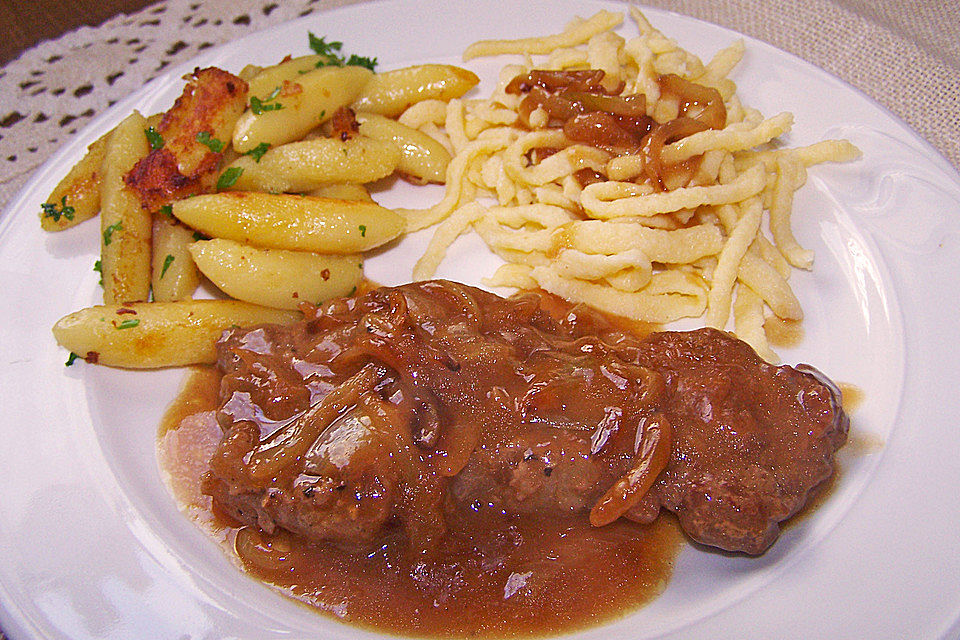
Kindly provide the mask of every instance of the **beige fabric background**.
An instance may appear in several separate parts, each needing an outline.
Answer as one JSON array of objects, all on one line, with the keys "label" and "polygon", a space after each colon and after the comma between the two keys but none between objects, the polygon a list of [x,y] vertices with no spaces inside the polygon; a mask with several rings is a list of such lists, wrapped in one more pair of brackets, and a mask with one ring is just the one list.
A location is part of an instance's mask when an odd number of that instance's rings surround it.
[{"label": "beige fabric background", "polygon": [[[172,65],[188,60],[203,50],[276,23],[352,3],[357,0],[167,0],[130,16],[119,16],[96,28],[83,28],[30,49],[0,71],[0,206],[6,203],[44,160],[108,107]],[[757,38],[804,58],[871,96],[909,124],[955,166],[960,169],[960,4],[951,0],[931,0],[909,3],[883,0],[646,0],[645,4],[706,20]]]}]

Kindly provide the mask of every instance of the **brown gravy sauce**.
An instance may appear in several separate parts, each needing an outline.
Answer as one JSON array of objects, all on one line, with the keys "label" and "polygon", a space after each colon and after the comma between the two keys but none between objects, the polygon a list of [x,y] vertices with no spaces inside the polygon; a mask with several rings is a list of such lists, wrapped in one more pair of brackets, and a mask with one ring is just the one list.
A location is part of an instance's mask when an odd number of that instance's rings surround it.
[{"label": "brown gravy sauce", "polygon": [[[210,498],[200,492],[200,479],[222,434],[215,420],[221,375],[215,367],[193,367],[164,417],[158,433],[158,455],[170,488],[183,510],[240,562],[247,572],[293,598],[345,622],[382,632],[435,637],[525,637],[562,633],[601,624],[633,611],[658,596],[668,584],[683,537],[673,515],[663,514],[651,525],[643,526],[623,520],[602,528],[592,528],[584,516],[567,518],[505,515],[488,508],[455,515],[450,534],[438,552],[429,558],[411,555],[399,529],[386,534],[379,547],[361,552],[306,542],[282,531],[269,537],[253,527],[242,526],[214,510]],[[818,509],[834,491],[842,474],[839,465],[832,477],[813,491],[803,509],[784,524],[787,529]],[[840,383],[845,410],[851,414],[863,403],[864,392],[852,384]],[[846,453],[860,455],[875,452],[883,443],[870,443],[852,429]],[[630,325],[621,328],[645,334],[658,327]]]},{"label": "brown gravy sauce", "polygon": [[251,527],[241,527],[212,511],[210,498],[201,494],[199,479],[221,434],[214,418],[220,375],[213,367],[193,369],[164,418],[159,431],[158,454],[172,491],[186,513],[241,561],[246,571],[290,596],[340,620],[381,632],[438,637],[526,637],[561,633],[601,624],[634,610],[658,596],[668,583],[683,537],[672,515],[645,526],[622,520],[599,529],[591,527],[586,518],[526,517],[507,516],[481,507],[476,512],[461,513],[438,553],[432,557],[410,557],[400,531],[389,532],[380,547],[360,553],[345,551],[332,545],[311,544],[284,533],[268,537]]},{"label": "brown gravy sauce", "polygon": [[877,453],[883,449],[885,445],[884,439],[877,435],[863,432],[854,428],[855,424],[854,416],[856,412],[865,400],[865,392],[857,386],[849,383],[839,382],[837,386],[841,389],[843,407],[846,413],[851,416],[852,423],[847,442],[839,452],[838,464],[846,456],[863,456]]},{"label": "brown gravy sauce", "polygon": [[[585,518],[545,518],[508,516],[485,509],[460,515],[443,547],[433,558],[409,557],[400,531],[389,533],[379,548],[360,553],[305,542],[283,532],[269,537],[250,527],[241,527],[213,509],[210,498],[200,493],[200,478],[222,433],[213,416],[218,404],[220,373],[213,367],[191,368],[177,397],[165,413],[158,435],[158,455],[170,489],[185,512],[241,563],[247,572],[294,598],[342,621],[382,632],[439,637],[527,637],[567,632],[607,622],[636,609],[658,596],[668,584],[683,537],[673,515],[663,514],[651,525],[643,526],[622,520],[601,529],[591,527]],[[812,492],[806,507],[784,524],[787,529],[820,507],[832,494],[842,474],[839,466],[833,476]],[[845,451],[857,455],[876,452],[884,443],[869,442],[852,430]],[[840,383],[846,411],[851,413],[863,403],[864,393],[854,385]],[[657,327],[623,327],[649,333]]]},{"label": "brown gravy sauce", "polygon": [[864,391],[855,385],[849,383],[839,382],[837,386],[841,389],[843,407],[846,413],[853,414],[862,404],[865,398]]}]

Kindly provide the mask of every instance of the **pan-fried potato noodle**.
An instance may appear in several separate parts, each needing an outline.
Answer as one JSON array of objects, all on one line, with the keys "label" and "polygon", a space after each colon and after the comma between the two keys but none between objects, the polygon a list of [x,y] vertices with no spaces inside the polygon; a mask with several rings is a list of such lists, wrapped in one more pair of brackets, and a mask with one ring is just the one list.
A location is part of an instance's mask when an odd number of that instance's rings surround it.
[{"label": "pan-fried potato noodle", "polygon": [[807,168],[818,163],[850,161],[860,154],[847,140],[827,140],[802,148],[786,148],[780,139],[793,126],[793,116],[786,112],[767,117],[742,103],[730,75],[746,51],[738,40],[705,63],[654,28],[637,8],[628,10],[640,33],[629,39],[618,34],[624,15],[604,11],[586,19],[577,18],[562,33],[533,38],[479,41],[466,49],[463,59],[506,54],[518,56],[519,62],[503,66],[496,88],[488,98],[420,102],[399,115],[398,122],[432,136],[453,152],[446,169],[445,196],[427,210],[401,210],[409,231],[437,225],[433,240],[413,271],[416,279],[432,278],[451,242],[472,228],[505,263],[486,284],[543,290],[639,321],[665,323],[687,317],[702,318],[706,325],[724,329],[733,320],[735,332],[769,360],[775,360],[763,324],[768,316],[800,321],[803,311],[788,282],[791,269],[811,269],[814,254],[800,245],[792,230],[793,195],[805,182]]},{"label": "pan-fried potato noodle", "polygon": [[[118,305],[145,303],[141,317],[106,323],[98,306],[68,316],[54,329],[59,341],[85,360],[113,366],[150,368],[209,361],[224,321],[250,306],[285,311],[351,294],[363,285],[363,254],[405,233],[405,217],[376,204],[364,185],[395,174],[414,184],[444,183],[453,148],[444,129],[448,100],[461,97],[480,81],[474,72],[450,65],[424,64],[374,74],[375,60],[352,55],[347,61],[332,53],[285,58],[271,67],[247,65],[238,76],[216,67],[195,70],[169,110],[146,117],[135,112],[92,145],[41,205],[40,224],[47,231],[62,231],[101,213],[101,257],[94,269],[101,272],[105,303],[117,307],[116,314],[141,313]],[[238,304],[190,306],[202,275]],[[239,314],[237,322],[257,318],[288,320],[296,314]],[[419,113],[417,127],[398,122],[395,117],[410,107],[411,117]],[[510,141],[494,139],[490,143],[502,147]],[[472,197],[473,191],[457,192],[456,196]],[[495,150],[481,143],[477,151]],[[459,141],[474,133],[459,132]]]}]

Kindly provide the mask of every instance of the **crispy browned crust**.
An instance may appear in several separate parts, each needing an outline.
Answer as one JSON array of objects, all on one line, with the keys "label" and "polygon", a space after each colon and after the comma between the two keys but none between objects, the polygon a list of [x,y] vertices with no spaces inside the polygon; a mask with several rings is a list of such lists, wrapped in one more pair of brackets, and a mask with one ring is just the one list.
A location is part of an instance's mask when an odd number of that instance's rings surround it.
[{"label": "crispy browned crust", "polygon": [[144,208],[155,211],[177,199],[212,190],[223,153],[214,151],[196,139],[202,131],[227,146],[233,126],[245,107],[248,84],[243,79],[215,67],[195,70],[190,76],[182,94],[163,116],[157,128],[164,141],[163,147],[152,151],[127,174],[125,181],[139,196]]},{"label": "crispy browned crust", "polygon": [[125,177],[125,183],[137,192],[143,206],[150,211],[157,211],[163,206],[177,200],[188,196],[211,191],[213,179],[222,154],[209,152],[205,155],[204,162],[189,176],[183,175],[179,169],[177,159],[171,151],[165,148],[152,151],[137,163]]}]

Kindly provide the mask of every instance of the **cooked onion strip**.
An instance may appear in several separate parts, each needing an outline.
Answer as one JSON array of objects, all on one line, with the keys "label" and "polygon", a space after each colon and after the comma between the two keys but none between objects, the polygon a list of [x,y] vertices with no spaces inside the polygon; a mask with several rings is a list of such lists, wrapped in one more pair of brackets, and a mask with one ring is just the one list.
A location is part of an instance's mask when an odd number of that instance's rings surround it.
[{"label": "cooked onion strip", "polygon": [[249,464],[250,475],[256,481],[265,481],[276,475],[279,471],[297,457],[304,455],[326,426],[350,408],[356,405],[363,393],[372,388],[379,376],[378,369],[372,365],[366,365],[356,374],[334,389],[319,402],[308,409],[288,427],[277,431],[252,454]]},{"label": "cooked onion strip", "polygon": [[634,467],[617,481],[594,505],[590,513],[590,524],[597,527],[612,523],[634,506],[644,497],[669,461],[672,449],[672,428],[666,417],[661,414],[638,428],[640,440]]}]

